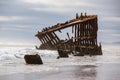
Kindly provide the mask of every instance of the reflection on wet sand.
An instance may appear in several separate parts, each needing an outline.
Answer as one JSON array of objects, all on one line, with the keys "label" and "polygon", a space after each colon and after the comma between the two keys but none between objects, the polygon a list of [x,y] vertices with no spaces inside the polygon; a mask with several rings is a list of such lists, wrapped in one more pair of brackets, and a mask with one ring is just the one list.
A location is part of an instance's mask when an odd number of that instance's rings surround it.
[{"label": "reflection on wet sand", "polygon": [[97,79],[95,80],[120,80],[120,64],[118,63],[108,63],[110,64],[107,63],[105,64],[100,64],[97,68]]},{"label": "reflection on wet sand", "polygon": [[96,67],[95,65],[84,65],[80,67],[76,67],[77,71],[74,72],[74,78],[79,78],[76,80],[96,80],[96,74],[97,76]]},{"label": "reflection on wet sand", "polygon": [[[0,62],[0,80],[120,80],[120,54],[119,56],[120,51],[119,51],[120,49],[115,47],[114,50],[116,52],[112,53],[113,47],[112,48],[103,50],[104,51],[104,55],[102,56],[85,56],[83,57],[71,56],[68,58],[64,58],[56,59],[57,55],[56,54],[58,53],[54,52],[49,52],[47,53],[49,54],[44,54],[48,52],[47,51],[42,52],[44,51],[39,52],[42,56],[44,63],[43,65],[25,65],[24,61],[22,57],[18,59],[13,59],[9,61],[4,60]],[[7,58],[12,57],[14,56],[5,57],[5,56],[12,55],[14,54],[6,53],[8,54],[4,53],[2,55],[1,53],[1,59],[2,57],[6,59]],[[20,54],[22,52],[21,50]],[[8,52],[10,52],[9,50]],[[12,52],[14,53],[14,51]],[[51,55],[52,54],[54,55]],[[48,56],[45,56],[46,55]],[[50,55],[52,56],[49,56]]]}]

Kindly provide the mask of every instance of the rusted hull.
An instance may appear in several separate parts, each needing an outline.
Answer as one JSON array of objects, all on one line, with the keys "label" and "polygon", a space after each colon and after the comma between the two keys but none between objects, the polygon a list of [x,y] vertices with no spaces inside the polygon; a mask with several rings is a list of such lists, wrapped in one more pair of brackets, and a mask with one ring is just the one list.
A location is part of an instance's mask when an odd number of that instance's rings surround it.
[{"label": "rusted hull", "polygon": [[[48,48],[49,49],[53,48],[59,51],[58,52],[58,53],[61,58],[61,53],[66,55],[67,52],[67,54],[71,53],[75,55],[83,56],[87,54],[88,55],[102,55],[102,51],[101,44],[98,46],[97,38],[98,26],[97,20],[97,15],[86,15],[86,12],[84,16],[81,12],[81,14],[79,17],[77,13],[76,15],[76,18],[65,22],[66,23],[59,23],[53,26],[44,28],[43,29],[40,33],[39,30],[37,35],[36,33],[36,37],[38,37],[42,44],[41,45],[38,49],[46,48],[46,49]],[[72,34],[71,38],[68,31],[66,35],[68,36],[68,38],[64,40],[60,40],[60,39],[55,32],[58,31],[61,33],[62,33],[61,29],[62,30],[66,28],[71,28],[71,31],[73,35]],[[50,46],[45,46],[48,45]]]},{"label": "rusted hull", "polygon": [[90,55],[90,56],[95,55],[102,55],[102,50],[100,46],[99,47],[89,48],[78,48],[78,47],[74,50],[74,54],[75,56],[79,56]]}]

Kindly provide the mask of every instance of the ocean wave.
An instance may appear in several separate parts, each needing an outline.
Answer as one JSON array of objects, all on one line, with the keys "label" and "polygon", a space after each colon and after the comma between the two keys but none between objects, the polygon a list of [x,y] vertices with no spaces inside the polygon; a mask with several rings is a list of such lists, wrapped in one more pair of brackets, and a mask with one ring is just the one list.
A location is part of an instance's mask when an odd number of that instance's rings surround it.
[{"label": "ocean wave", "polygon": [[[8,60],[23,59],[24,57],[24,55],[29,54],[39,54],[43,59],[43,57],[56,58],[58,56],[58,52],[55,50],[37,50],[33,48],[24,48],[20,49],[14,48],[6,48],[4,49],[0,49],[0,61]],[[102,50],[103,48],[103,56],[120,56],[120,53],[119,55],[120,51],[120,47],[119,46],[113,47],[115,46],[103,46]]]},{"label": "ocean wave", "polygon": [[26,49],[1,49],[0,52],[0,59],[1,61],[8,60],[21,59],[25,58],[24,57],[24,55],[29,54],[38,54],[42,57],[57,57],[58,56],[57,51],[47,50],[39,50],[28,48],[24,48]]}]

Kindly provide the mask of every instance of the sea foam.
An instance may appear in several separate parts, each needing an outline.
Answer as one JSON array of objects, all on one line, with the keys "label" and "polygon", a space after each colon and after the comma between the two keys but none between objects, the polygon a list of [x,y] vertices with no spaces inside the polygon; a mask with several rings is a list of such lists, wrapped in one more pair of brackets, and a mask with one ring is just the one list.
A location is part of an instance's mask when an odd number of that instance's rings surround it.
[{"label": "sea foam", "polygon": [[19,58],[20,59],[24,58],[24,55],[29,54],[38,54],[42,57],[57,57],[58,56],[57,51],[47,50],[37,50],[33,48],[24,48],[20,49],[16,48],[3,48],[5,49],[0,49],[0,61],[9,60],[14,60]]}]

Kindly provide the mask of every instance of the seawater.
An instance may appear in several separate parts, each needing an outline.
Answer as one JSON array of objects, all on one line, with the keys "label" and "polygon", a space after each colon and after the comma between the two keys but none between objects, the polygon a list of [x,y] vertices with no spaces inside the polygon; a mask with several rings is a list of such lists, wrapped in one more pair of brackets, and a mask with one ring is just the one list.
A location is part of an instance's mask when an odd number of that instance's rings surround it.
[{"label": "seawater", "polygon": [[[0,50],[0,75],[6,75],[20,73],[27,73],[34,72],[55,71],[59,70],[61,66],[67,66],[84,65],[94,65],[96,66],[102,64],[116,63],[120,63],[120,46],[103,46],[102,51],[103,49],[103,55],[99,56],[82,56],[84,57],[69,55],[69,58],[63,58],[57,59],[58,53],[56,50],[36,50],[35,48],[31,47],[1,47]],[[43,65],[26,65],[26,64],[24,60],[24,55],[27,54],[36,54],[36,53],[40,55],[42,59],[43,63]]]}]

